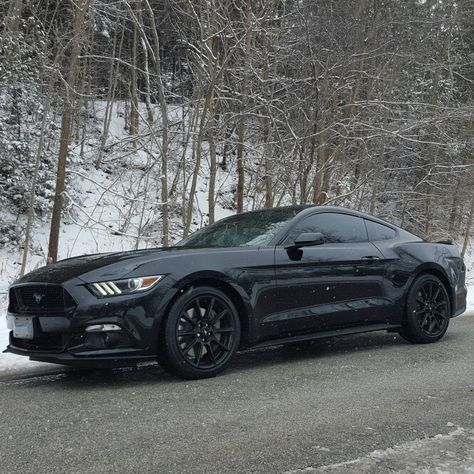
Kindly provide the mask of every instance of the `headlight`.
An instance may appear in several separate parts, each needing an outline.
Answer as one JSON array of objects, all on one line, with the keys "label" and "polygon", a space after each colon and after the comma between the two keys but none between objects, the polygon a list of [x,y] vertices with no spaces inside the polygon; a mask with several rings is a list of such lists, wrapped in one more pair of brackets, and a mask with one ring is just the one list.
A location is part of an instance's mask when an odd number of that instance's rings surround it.
[{"label": "headlight", "polygon": [[125,295],[138,292],[145,291],[151,288],[163,278],[163,275],[157,275],[151,276],[133,278],[121,280],[97,282],[87,285],[88,289],[97,297],[108,297],[121,295]]}]

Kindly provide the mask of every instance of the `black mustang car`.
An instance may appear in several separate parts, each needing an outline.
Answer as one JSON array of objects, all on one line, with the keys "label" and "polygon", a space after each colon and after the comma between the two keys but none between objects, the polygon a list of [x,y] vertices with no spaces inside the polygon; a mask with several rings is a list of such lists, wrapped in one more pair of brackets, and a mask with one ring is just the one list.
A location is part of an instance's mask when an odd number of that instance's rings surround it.
[{"label": "black mustang car", "polygon": [[188,378],[213,377],[224,369],[238,349],[304,341],[324,337],[380,330],[395,331],[412,343],[428,343],[438,341],[447,330],[450,318],[464,312],[466,304],[465,267],[456,247],[448,243],[428,242],[402,229],[367,214],[336,207],[293,206],[250,212],[229,217],[198,231],[174,247],[85,256],[64,260],[29,273],[10,287],[7,319],[11,333],[7,351],[27,356],[34,360],[91,367],[118,366],[153,359],[174,374]]}]

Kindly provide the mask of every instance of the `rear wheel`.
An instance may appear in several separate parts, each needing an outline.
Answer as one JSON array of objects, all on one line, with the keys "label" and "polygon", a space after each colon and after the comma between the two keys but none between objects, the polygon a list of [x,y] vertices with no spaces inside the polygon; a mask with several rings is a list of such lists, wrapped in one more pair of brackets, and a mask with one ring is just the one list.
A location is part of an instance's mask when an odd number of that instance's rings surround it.
[{"label": "rear wheel", "polygon": [[197,287],[182,295],[173,305],[170,310],[165,324],[164,335],[161,340],[160,357],[163,367],[170,372],[181,377],[193,379],[212,377],[224,370],[238,347],[240,339],[240,321],[236,310],[232,302],[222,291],[209,287]]},{"label": "rear wheel", "polygon": [[441,280],[433,275],[423,275],[417,278],[410,289],[407,300],[406,316],[400,333],[402,337],[411,342],[418,343],[429,343],[438,341],[443,337],[447,330],[451,313],[450,301],[448,293],[445,286]]}]

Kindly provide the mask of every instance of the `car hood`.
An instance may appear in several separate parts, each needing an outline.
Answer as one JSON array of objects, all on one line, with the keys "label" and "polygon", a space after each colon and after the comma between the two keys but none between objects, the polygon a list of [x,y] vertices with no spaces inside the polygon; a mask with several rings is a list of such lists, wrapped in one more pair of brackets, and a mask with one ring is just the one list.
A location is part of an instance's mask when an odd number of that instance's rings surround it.
[{"label": "car hood", "polygon": [[29,273],[17,280],[14,284],[18,284],[34,282],[61,284],[74,278],[80,278],[86,281],[90,281],[89,276],[99,277],[125,277],[132,272],[143,263],[158,258],[175,254],[187,253],[192,250],[176,247],[158,248],[123,252],[87,255],[65,259],[53,264],[39,268]]}]

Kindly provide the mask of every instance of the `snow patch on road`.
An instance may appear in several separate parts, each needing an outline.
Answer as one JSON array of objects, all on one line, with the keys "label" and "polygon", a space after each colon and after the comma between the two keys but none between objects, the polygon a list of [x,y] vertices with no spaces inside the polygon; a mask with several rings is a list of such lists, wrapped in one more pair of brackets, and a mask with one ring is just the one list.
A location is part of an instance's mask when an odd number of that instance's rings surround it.
[{"label": "snow patch on road", "polygon": [[[439,434],[433,437],[413,440],[384,450],[376,450],[362,457],[340,463],[315,467],[311,467],[290,471],[284,474],[301,474],[335,472],[339,473],[370,472],[382,473],[386,472],[395,473],[416,473],[421,474],[435,473],[439,474],[446,473],[474,473],[474,430],[459,427],[447,434]],[[447,426],[453,426],[451,422]]]}]

